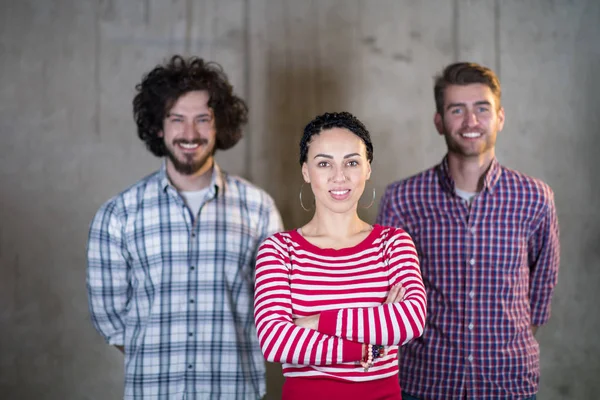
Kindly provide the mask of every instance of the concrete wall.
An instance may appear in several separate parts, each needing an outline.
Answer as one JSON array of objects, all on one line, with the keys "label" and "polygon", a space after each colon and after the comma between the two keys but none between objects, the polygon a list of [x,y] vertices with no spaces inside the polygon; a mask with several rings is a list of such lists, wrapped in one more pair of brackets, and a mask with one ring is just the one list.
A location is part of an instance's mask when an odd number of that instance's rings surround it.
[{"label": "concrete wall", "polygon": [[[136,137],[130,108],[135,86],[142,74],[173,53],[196,54],[222,63],[237,89],[249,102],[252,117],[244,140],[234,149],[218,155],[222,166],[261,185],[274,196],[289,228],[300,224],[309,218],[296,201],[301,178],[297,160],[297,143],[305,122],[325,110],[349,110],[364,120],[373,134],[375,149],[373,183],[380,194],[387,183],[417,172],[442,159],[445,145],[433,128],[432,76],[444,65],[455,60],[469,59],[487,64],[500,74],[508,123],[499,137],[498,156],[502,163],[545,180],[555,189],[561,227],[562,265],[550,323],[538,332],[542,355],[541,399],[599,399],[600,353],[599,330],[600,240],[600,176],[592,169],[600,147],[600,79],[600,2],[593,0],[202,0],[83,0],[4,0],[0,2],[0,306],[0,399],[114,399],[122,396],[122,355],[102,342],[89,321],[85,288],[85,251],[88,222],[101,203],[159,165]],[[269,365],[269,398],[278,398],[282,382],[279,366]],[[363,215],[373,222],[377,204]]]}]

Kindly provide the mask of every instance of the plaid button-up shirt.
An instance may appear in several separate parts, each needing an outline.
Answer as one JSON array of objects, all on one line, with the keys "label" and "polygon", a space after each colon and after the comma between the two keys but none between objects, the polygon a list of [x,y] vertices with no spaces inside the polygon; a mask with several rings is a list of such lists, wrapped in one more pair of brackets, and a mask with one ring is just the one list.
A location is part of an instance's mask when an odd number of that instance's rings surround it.
[{"label": "plaid button-up shirt", "polygon": [[125,345],[125,398],[146,399],[256,399],[265,395],[265,364],[257,339],[253,316],[254,267],[257,247],[266,237],[282,229],[281,218],[270,195],[241,179],[222,173],[216,164],[206,198],[197,216],[192,215],[178,191],[168,182],[164,163],[162,168],[104,204],[93,219],[89,233],[87,283],[90,309],[94,325],[111,345]]},{"label": "plaid button-up shirt", "polygon": [[424,335],[403,347],[400,359],[400,384],[405,392],[422,399],[524,399],[536,393],[539,379],[539,346],[529,327],[543,324],[549,319],[551,298],[557,279],[559,260],[558,226],[552,190],[543,182],[502,166],[494,159],[484,179],[484,188],[472,201],[471,205],[456,195],[453,181],[449,174],[448,163],[446,157],[441,164],[415,176],[388,186],[380,207],[377,223],[402,227],[412,236],[421,260],[421,269],[428,297],[427,321]]}]

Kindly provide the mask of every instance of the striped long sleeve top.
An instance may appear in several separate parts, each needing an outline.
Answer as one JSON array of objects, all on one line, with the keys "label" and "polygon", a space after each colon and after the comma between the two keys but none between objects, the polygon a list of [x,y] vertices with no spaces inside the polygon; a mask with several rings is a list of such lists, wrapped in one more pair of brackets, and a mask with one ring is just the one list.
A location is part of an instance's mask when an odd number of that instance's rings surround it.
[{"label": "striped long sleeve top", "polygon": [[[283,372],[286,377],[324,377],[356,382],[380,379],[398,374],[398,347],[423,334],[426,315],[426,295],[420,272],[418,257],[411,237],[401,229],[375,225],[368,237],[354,247],[341,249],[322,249],[310,243],[295,230],[274,234],[262,243],[257,254],[255,289],[255,319],[260,346],[267,361],[283,363]],[[387,345],[385,357],[376,360],[375,365],[365,372],[360,364],[363,343]],[[391,287],[400,282],[406,289],[404,300],[397,303],[383,304]],[[320,312],[318,330],[295,326],[294,318],[310,316]]]}]

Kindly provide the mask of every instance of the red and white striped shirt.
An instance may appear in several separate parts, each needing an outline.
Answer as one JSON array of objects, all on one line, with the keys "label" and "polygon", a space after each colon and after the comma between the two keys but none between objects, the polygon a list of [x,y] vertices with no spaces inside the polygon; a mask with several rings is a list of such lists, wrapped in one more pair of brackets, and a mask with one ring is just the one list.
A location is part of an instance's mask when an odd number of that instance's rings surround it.
[{"label": "red and white striped shirt", "polygon": [[[283,374],[287,377],[322,377],[355,382],[376,380],[398,374],[398,347],[423,334],[426,315],[426,297],[415,246],[410,236],[402,229],[375,225],[369,236],[356,246],[342,249],[322,249],[310,243],[296,231],[277,233],[263,242],[257,256],[255,288],[255,319],[260,346],[266,359],[271,362],[283,363]],[[388,346],[384,357],[376,360],[374,365],[365,373],[360,364],[363,343]],[[405,299],[400,303],[383,304],[391,287],[400,282],[406,290]],[[318,330],[299,327],[292,322],[296,318],[309,316],[320,313]]]}]

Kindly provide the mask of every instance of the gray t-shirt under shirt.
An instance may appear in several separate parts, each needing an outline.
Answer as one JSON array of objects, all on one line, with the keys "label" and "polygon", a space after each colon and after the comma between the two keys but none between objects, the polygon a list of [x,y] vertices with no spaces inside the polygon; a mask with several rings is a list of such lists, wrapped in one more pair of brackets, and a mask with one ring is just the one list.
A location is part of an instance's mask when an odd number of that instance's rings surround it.
[{"label": "gray t-shirt under shirt", "polygon": [[456,195],[465,200],[466,200],[469,205],[470,205],[473,199],[478,193],[479,192],[469,192],[459,189],[455,187],[455,189]]},{"label": "gray t-shirt under shirt", "polygon": [[184,199],[186,204],[191,210],[195,218],[198,214],[200,207],[204,200],[209,188],[208,187],[197,191],[181,191],[180,194]]}]

